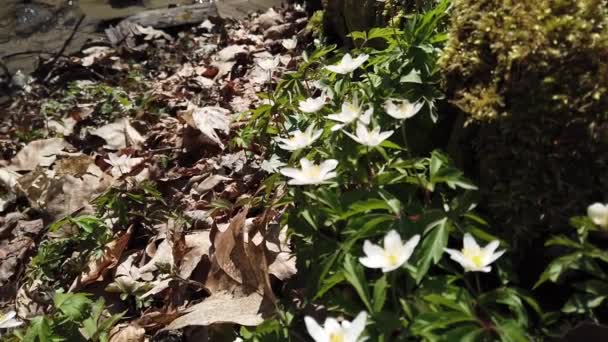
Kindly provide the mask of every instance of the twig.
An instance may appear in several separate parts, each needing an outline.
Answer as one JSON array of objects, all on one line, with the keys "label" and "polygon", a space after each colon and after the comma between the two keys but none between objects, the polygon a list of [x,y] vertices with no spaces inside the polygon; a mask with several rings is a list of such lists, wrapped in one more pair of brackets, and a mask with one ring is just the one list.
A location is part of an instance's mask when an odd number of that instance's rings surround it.
[{"label": "twig", "polygon": [[23,51],[12,53],[5,55],[1,56],[0,59],[5,59],[15,57],[20,55],[35,54],[47,54],[52,55],[52,53],[50,52],[39,50],[25,50],[27,51]]},{"label": "twig", "polygon": [[48,74],[44,80],[44,84],[48,81],[52,74],[53,68],[60,56],[62,56],[66,49],[69,45],[73,39],[78,29],[84,20],[86,16],[86,15],[83,14],[78,21],[74,27],[70,35],[61,48],[54,56],[53,58],[47,65],[49,68]]}]

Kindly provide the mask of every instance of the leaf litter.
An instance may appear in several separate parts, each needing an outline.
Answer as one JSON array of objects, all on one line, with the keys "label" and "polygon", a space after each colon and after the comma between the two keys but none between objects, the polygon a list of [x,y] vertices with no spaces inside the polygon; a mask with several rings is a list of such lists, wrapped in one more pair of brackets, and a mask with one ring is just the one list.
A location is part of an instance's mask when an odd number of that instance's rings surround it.
[{"label": "leaf litter", "polygon": [[[208,20],[199,26],[167,31],[127,24],[108,30],[110,43],[92,43],[78,55],[59,59],[49,74],[30,80],[26,89],[0,108],[6,114],[0,126],[0,304],[0,310],[15,308],[22,319],[29,319],[48,310],[54,291],[82,292],[105,298],[111,313],[127,313],[109,334],[109,341],[146,341],[156,335],[181,330],[187,336],[208,336],[210,326],[232,324],[254,326],[274,312],[276,282],[286,281],[297,272],[285,228],[278,225],[282,213],[256,204],[265,175],[278,167],[281,162],[263,155],[260,149],[243,149],[230,142],[236,128],[247,122],[246,112],[265,102],[257,95],[268,90],[282,73],[293,69],[300,58],[280,47],[282,40],[297,36],[305,25],[304,14],[298,13],[296,21],[286,21],[295,8],[275,8],[242,20]],[[88,214],[99,222],[77,221]],[[113,40],[118,32],[126,34],[123,41]],[[47,273],[61,272],[60,278],[46,277]],[[39,267],[48,267],[41,276]],[[48,253],[58,260],[47,260]],[[58,229],[56,221],[66,223]]]}]

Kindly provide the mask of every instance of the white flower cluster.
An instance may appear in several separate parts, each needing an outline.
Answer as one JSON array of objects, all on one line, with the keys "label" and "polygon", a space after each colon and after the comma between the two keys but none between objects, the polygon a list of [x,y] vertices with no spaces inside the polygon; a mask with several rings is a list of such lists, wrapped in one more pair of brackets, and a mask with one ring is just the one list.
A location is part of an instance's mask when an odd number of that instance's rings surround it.
[{"label": "white flower cluster", "polygon": [[[367,147],[374,147],[378,146],[393,134],[393,130],[383,131],[377,126],[372,128],[371,124],[374,108],[370,105],[361,104],[356,95],[350,100],[342,103],[340,112],[327,115],[326,119],[337,122],[331,129],[332,132],[341,131],[356,142]],[[279,171],[291,179],[288,184],[297,185],[310,185],[326,183],[330,179],[338,175],[334,170],[337,166],[337,162],[333,160],[324,161],[317,165],[304,158],[300,160],[301,169],[285,168]],[[290,132],[289,137],[276,139],[280,148],[290,151],[294,151],[307,148],[320,138],[323,133],[322,129],[316,130],[314,123],[304,130],[306,131],[297,130]],[[395,119],[402,120],[412,118],[421,108],[423,103],[411,103],[406,100],[387,100],[384,105],[384,109],[387,114]],[[315,86],[323,91],[322,96],[308,98],[299,102],[298,108],[302,113],[311,114],[320,112],[325,107],[327,99],[333,99],[333,91],[327,86]],[[355,58],[349,54],[345,54],[339,63],[324,68],[336,74],[350,74],[365,63],[368,59],[369,55],[361,55]],[[345,128],[352,124],[357,125],[353,133],[347,132]],[[293,41],[285,42],[288,49],[292,47]]]}]

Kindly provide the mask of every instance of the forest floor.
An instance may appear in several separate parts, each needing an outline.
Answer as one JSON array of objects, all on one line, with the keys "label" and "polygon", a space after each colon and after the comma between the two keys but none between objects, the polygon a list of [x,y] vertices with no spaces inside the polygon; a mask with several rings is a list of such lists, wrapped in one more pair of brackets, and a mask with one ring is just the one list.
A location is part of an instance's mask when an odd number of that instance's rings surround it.
[{"label": "forest floor", "polygon": [[[111,341],[141,341],[156,334],[179,334],[186,341],[201,341],[208,337],[208,328],[218,324],[257,325],[272,306],[273,290],[297,271],[284,233],[277,223],[281,214],[269,207],[262,211],[249,210],[252,204],[267,201],[264,180],[277,167],[267,160],[264,146],[248,145],[238,129],[249,121],[250,110],[265,101],[257,95],[272,91],[275,81],[298,64],[300,47],[305,46],[306,13],[292,7],[235,20],[211,20],[190,28],[159,30],[130,25],[126,30],[132,33],[117,44],[88,45],[81,53],[51,62],[31,79],[18,74],[11,83],[16,95],[0,108],[0,258],[0,312],[15,310],[21,321],[56,311],[52,296],[57,291],[90,294],[91,299],[103,298],[108,312],[124,314],[109,336]],[[289,39],[298,36],[298,47],[292,48]]]}]

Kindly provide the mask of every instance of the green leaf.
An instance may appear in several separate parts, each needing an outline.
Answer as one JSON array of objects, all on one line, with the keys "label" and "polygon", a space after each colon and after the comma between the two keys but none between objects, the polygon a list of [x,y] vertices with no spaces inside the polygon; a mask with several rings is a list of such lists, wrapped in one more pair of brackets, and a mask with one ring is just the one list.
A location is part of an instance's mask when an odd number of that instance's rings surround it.
[{"label": "green leaf", "polygon": [[43,316],[39,316],[31,319],[29,326],[23,339],[23,342],[43,342],[62,341],[59,337],[54,335],[51,327],[51,323],[47,317]]},{"label": "green leaf", "polygon": [[424,238],[421,246],[417,248],[417,254],[418,256],[416,266],[418,268],[414,278],[418,284],[427,273],[431,265],[432,264],[436,264],[441,258],[444,252],[444,249],[447,245],[449,235],[449,231],[451,223],[445,218],[432,228],[431,232]]},{"label": "green leaf", "polygon": [[[373,289],[373,308],[376,313],[381,311],[385,303],[387,295],[387,286],[388,284],[386,274],[382,274],[383,276],[375,282]],[[397,286],[397,284],[392,284],[392,286]]]},{"label": "green leaf", "polygon": [[582,246],[578,243],[566,237],[566,236],[561,235],[559,236],[555,236],[551,238],[545,242],[545,246],[562,246],[571,248],[576,249],[580,249]]},{"label": "green leaf", "polygon": [[387,201],[383,199],[371,198],[364,201],[359,201],[354,203],[350,205],[349,210],[340,216],[340,219],[343,220],[348,218],[354,215],[362,213],[366,213],[375,210],[384,210],[390,212],[394,210]]},{"label": "green leaf", "polygon": [[413,83],[422,84],[422,80],[420,76],[420,72],[414,69],[413,69],[406,75],[401,77],[400,82],[403,83]]},{"label": "green leaf", "polygon": [[370,303],[367,282],[363,271],[363,267],[355,259],[352,255],[347,255],[344,262],[344,274],[346,279],[355,289],[360,298],[370,313],[374,311]]},{"label": "green leaf", "polygon": [[69,318],[74,321],[80,321],[87,313],[88,309],[93,302],[87,297],[87,294],[81,293],[65,293],[57,292],[54,297],[54,305],[56,309],[60,311]]},{"label": "green leaf", "polygon": [[607,296],[599,296],[594,294],[586,293],[574,293],[564,305],[561,312],[568,313],[575,313],[582,314],[590,312],[593,309],[599,307],[603,303]]},{"label": "green leaf", "polygon": [[518,324],[515,320],[507,320],[509,321],[498,323],[496,324],[498,332],[502,341],[507,342],[529,342],[531,339],[527,335],[523,327]]},{"label": "green leaf", "polygon": [[525,327],[528,325],[528,316],[522,300],[517,292],[512,290],[509,288],[499,288],[495,290],[484,294],[480,296],[479,300],[482,305],[489,307],[494,306],[497,304],[502,304],[508,306],[514,314],[519,325]]}]

